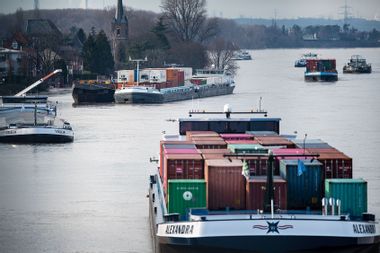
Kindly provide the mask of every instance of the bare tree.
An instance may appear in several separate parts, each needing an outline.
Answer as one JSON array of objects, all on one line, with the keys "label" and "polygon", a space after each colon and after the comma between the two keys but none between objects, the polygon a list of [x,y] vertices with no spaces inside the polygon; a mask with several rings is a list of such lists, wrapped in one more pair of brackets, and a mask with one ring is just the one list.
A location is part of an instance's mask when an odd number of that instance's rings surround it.
[{"label": "bare tree", "polygon": [[202,41],[211,35],[215,29],[214,23],[207,22],[206,11],[206,0],[163,0],[161,8],[162,8],[165,17],[169,26],[169,27],[179,40],[186,42],[191,41]]},{"label": "bare tree", "polygon": [[223,69],[230,73],[230,74],[235,75],[238,68],[235,61],[232,59],[235,53],[238,48],[232,43],[228,41],[225,41],[223,38],[219,37],[214,40],[209,46],[209,60],[210,64],[214,65],[215,68],[219,69]]}]

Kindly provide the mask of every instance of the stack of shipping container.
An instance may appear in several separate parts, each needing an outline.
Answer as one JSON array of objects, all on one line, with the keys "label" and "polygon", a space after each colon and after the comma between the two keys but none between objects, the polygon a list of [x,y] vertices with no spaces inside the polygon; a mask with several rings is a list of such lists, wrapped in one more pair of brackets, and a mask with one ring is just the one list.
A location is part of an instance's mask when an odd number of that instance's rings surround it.
[{"label": "stack of shipping container", "polygon": [[[206,208],[211,211],[224,210],[262,210],[266,188],[268,157],[264,155],[271,151],[275,157],[272,170],[274,175],[274,205],[276,210],[322,210],[322,197],[341,199],[342,203],[342,212],[348,212],[354,215],[367,210],[367,201],[364,194],[367,186],[365,181],[352,179],[352,159],[323,141],[319,140],[290,140],[273,132],[248,132],[244,134],[221,134],[211,131],[187,131],[186,136],[175,140],[170,139],[161,141],[160,146],[160,175],[163,182],[169,213],[179,213],[183,218],[191,208]],[[301,160],[305,170],[300,171],[299,166]]]}]

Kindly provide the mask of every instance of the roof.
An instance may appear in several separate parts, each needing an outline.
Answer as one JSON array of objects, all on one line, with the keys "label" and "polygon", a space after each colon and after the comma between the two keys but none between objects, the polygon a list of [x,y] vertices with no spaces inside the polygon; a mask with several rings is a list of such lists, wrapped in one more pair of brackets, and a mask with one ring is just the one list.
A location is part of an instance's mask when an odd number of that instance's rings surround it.
[{"label": "roof", "polygon": [[61,32],[59,30],[56,26],[51,20],[47,19],[29,19],[27,22],[27,26],[26,33],[29,35],[51,35],[53,34],[57,36],[62,36]]}]

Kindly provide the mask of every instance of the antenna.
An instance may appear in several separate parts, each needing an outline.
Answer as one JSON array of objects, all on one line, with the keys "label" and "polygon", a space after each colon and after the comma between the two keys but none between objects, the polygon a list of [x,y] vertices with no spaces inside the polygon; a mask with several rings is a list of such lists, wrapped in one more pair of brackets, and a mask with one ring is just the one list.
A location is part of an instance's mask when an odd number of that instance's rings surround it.
[{"label": "antenna", "polygon": [[148,61],[147,57],[146,57],[143,59],[133,59],[130,57],[129,56],[129,61],[136,62],[137,64],[137,87],[139,84],[139,72],[140,62],[144,62]]}]

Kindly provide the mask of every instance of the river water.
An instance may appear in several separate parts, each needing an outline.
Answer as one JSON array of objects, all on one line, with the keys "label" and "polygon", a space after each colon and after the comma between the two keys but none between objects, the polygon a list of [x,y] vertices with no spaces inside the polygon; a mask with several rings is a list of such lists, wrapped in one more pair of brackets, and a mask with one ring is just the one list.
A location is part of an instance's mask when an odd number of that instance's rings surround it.
[{"label": "river water", "polygon": [[[58,102],[59,116],[68,120],[74,128],[75,140],[73,144],[47,145],[18,145],[0,144],[0,252],[151,252],[150,235],[148,223],[148,202],[146,198],[149,174],[158,166],[149,162],[149,157],[158,157],[160,139],[163,132],[176,134],[178,130],[177,124],[165,120],[185,117],[190,109],[222,110],[224,104],[230,104],[233,110],[245,110],[259,107],[259,98],[263,97],[263,108],[269,110],[269,116],[282,118],[281,133],[297,133],[301,139],[306,132],[309,139],[321,138],[353,158],[354,168],[354,177],[361,177],[368,181],[369,197],[369,211],[380,217],[380,164],[379,160],[380,134],[380,49],[359,49],[330,49],[264,50],[251,52],[255,60],[238,62],[240,68],[235,81],[237,86],[233,95],[156,105],[106,105],[73,107],[71,93],[51,94],[50,99]],[[294,62],[300,55],[310,51],[318,53],[322,58],[336,58],[340,81],[333,83],[306,83],[303,79],[303,69],[293,67]],[[342,67],[352,54],[362,54],[372,65],[374,73],[361,75],[343,74]]]}]

